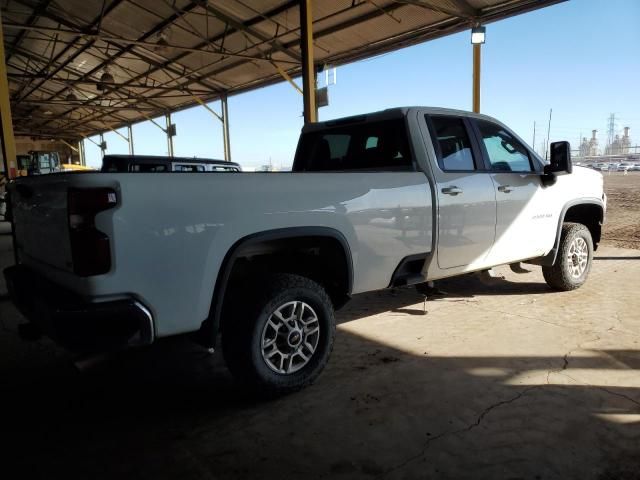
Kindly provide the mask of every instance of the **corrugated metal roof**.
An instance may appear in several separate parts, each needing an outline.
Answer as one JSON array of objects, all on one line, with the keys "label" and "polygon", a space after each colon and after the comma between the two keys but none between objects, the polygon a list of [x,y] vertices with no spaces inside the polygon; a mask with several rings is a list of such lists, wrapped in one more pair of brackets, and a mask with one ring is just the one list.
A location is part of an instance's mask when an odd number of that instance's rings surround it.
[{"label": "corrugated metal roof", "polygon": [[[193,105],[200,99],[209,100],[284,80],[277,67],[293,75],[300,73],[300,36],[298,0],[283,0],[5,0],[2,4],[2,18],[15,133],[36,136],[52,136],[75,139]],[[313,7],[314,55],[316,63],[337,65],[467,29],[475,22],[486,23],[556,3],[563,0],[316,0]],[[110,74],[114,81],[102,82],[104,73]]]}]

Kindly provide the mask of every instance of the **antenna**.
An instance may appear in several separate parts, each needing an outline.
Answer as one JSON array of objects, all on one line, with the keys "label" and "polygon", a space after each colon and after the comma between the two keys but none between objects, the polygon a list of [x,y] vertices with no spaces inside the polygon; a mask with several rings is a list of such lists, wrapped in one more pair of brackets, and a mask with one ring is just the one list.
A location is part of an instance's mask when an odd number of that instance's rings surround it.
[{"label": "antenna", "polygon": [[533,127],[533,138],[532,145],[535,151],[535,147],[536,129],[536,123],[534,120]]},{"label": "antenna", "polygon": [[547,139],[545,150],[545,162],[547,159],[549,143],[550,128],[552,115],[552,109],[551,107],[549,114],[548,128],[547,135]]}]

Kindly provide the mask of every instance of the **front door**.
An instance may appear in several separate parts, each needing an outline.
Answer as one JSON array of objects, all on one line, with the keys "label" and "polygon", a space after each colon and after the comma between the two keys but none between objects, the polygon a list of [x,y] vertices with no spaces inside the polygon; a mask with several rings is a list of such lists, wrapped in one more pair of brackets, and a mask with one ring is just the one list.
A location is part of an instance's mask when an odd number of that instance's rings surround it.
[{"label": "front door", "polygon": [[495,241],[488,258],[490,264],[502,264],[535,257],[544,254],[548,242],[544,232],[555,232],[555,228],[551,224],[555,222],[550,210],[545,210],[547,193],[541,182],[541,175],[535,170],[533,160],[527,149],[514,135],[498,124],[483,120],[476,120],[477,132],[480,138],[480,142],[491,168],[491,178],[494,184],[497,206],[497,217]]},{"label": "front door", "polygon": [[496,212],[495,193],[491,176],[485,169],[478,149],[472,143],[467,120],[460,117],[444,115],[429,115],[427,119],[437,158],[437,164],[433,167],[437,190],[438,204],[438,227],[437,262],[440,269],[478,265],[483,263],[493,243],[495,234]]}]

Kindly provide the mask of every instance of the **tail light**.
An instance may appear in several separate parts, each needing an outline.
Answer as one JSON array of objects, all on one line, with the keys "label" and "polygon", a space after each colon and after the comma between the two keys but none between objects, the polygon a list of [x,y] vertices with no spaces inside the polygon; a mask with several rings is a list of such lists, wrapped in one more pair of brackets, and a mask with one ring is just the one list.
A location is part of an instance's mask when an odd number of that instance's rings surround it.
[{"label": "tail light", "polygon": [[109,188],[99,188],[77,189],[71,188],[68,192],[68,218],[73,269],[76,274],[82,276],[98,275],[109,272],[111,265],[111,258],[109,238],[105,233],[98,230],[95,225],[95,218],[98,213],[116,206],[117,202],[116,192]]}]

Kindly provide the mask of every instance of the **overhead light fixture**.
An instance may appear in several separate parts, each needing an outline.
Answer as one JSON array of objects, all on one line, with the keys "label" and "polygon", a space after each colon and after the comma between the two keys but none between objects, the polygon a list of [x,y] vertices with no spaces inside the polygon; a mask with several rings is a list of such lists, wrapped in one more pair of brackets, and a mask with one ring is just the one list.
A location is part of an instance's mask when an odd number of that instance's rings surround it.
[{"label": "overhead light fixture", "polygon": [[473,27],[471,30],[471,43],[474,44],[484,44],[485,42],[485,38],[486,28],[483,26],[478,26],[480,25]]},{"label": "overhead light fixture", "polygon": [[114,77],[111,74],[106,68],[104,72],[101,76],[99,80],[103,83],[115,83]]},{"label": "overhead light fixture", "polygon": [[102,91],[106,89],[106,84],[111,84],[115,83],[115,81],[113,76],[109,71],[106,67],[103,73],[100,77],[99,81],[96,86],[97,91]]},{"label": "overhead light fixture", "polygon": [[50,110],[45,110],[43,113],[48,116],[53,114],[54,113]]},{"label": "overhead light fixture", "polygon": [[169,31],[165,30],[160,31],[157,36],[156,46],[154,47],[154,51],[159,52],[165,51],[168,46]]}]

